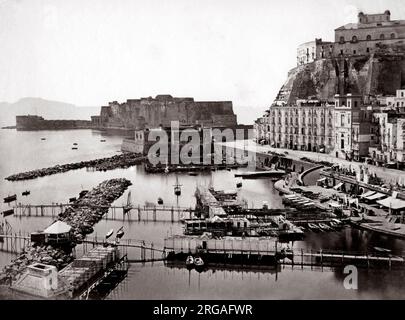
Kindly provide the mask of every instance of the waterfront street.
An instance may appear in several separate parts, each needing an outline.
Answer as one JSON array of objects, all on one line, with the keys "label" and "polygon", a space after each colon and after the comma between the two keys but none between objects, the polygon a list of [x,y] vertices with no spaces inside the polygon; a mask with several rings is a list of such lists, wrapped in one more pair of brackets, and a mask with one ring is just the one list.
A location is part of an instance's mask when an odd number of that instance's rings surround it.
[{"label": "waterfront street", "polygon": [[361,166],[367,167],[371,174],[375,173],[379,177],[385,181],[383,182],[394,184],[399,181],[405,181],[405,171],[380,167],[373,165],[337,158],[328,154],[305,151],[294,150],[279,148],[275,148],[268,145],[261,145],[251,140],[236,140],[238,141],[220,143],[218,144],[226,145],[233,148],[233,147],[246,150],[252,152],[264,153],[273,152],[283,154],[288,158],[295,160],[299,160],[304,157],[312,160],[315,162],[325,161],[330,163],[337,164],[348,169],[359,171]]}]

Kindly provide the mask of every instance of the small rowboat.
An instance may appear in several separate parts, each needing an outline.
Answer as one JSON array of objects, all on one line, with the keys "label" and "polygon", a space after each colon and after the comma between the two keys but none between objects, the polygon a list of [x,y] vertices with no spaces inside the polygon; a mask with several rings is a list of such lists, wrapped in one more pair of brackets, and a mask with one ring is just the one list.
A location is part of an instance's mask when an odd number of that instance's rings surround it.
[{"label": "small rowboat", "polygon": [[124,235],[125,234],[123,230],[123,227],[122,227],[117,231],[116,236],[118,239],[121,239]]},{"label": "small rowboat", "polygon": [[318,223],[319,227],[325,231],[330,231],[331,229],[332,228],[327,225],[323,223],[319,223],[319,225]]},{"label": "small rowboat", "polygon": [[27,190],[23,192],[22,191],[22,196],[27,196],[31,193],[29,192],[31,191]]},{"label": "small rowboat", "polygon": [[375,250],[381,253],[391,253],[392,250],[380,247],[374,247]]},{"label": "small rowboat", "polygon": [[186,260],[186,266],[189,268],[194,266],[194,260],[193,256],[189,255]]},{"label": "small rowboat", "polygon": [[107,239],[112,236],[113,232],[114,234],[114,229],[110,229],[107,233],[105,237],[107,238],[105,239]]},{"label": "small rowboat", "polygon": [[194,259],[194,263],[195,267],[200,267],[200,268],[204,266],[204,262],[202,258],[201,257],[197,257]]},{"label": "small rowboat", "polygon": [[14,195],[8,196],[4,198],[4,203],[8,203],[14,201],[16,201],[17,197],[17,196],[15,193]]},{"label": "small rowboat", "polygon": [[320,231],[320,229],[317,225],[312,223],[308,223],[308,227],[313,231]]}]

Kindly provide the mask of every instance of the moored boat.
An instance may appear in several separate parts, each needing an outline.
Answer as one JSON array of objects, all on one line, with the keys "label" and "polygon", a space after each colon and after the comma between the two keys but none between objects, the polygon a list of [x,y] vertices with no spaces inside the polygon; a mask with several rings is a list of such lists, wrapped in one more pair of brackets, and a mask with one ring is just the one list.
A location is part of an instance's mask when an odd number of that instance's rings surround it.
[{"label": "moored boat", "polygon": [[331,229],[329,226],[323,223],[319,223],[318,225],[322,230],[326,231],[330,231]]},{"label": "moored boat", "polygon": [[125,233],[122,226],[117,232],[116,234],[116,238],[121,239],[124,235]]},{"label": "moored boat", "polygon": [[17,197],[17,195],[15,194],[13,195],[11,195],[4,198],[4,203],[8,203],[14,201],[16,201]]},{"label": "moored boat", "polygon": [[22,196],[27,196],[31,193],[29,192],[31,191],[27,190],[23,192],[22,191]]},{"label": "moored boat", "polygon": [[176,177],[176,184],[174,186],[174,192],[176,196],[180,196],[181,194],[181,185],[179,183],[177,175]]},{"label": "moored boat", "polygon": [[114,229],[110,229],[106,234],[105,238],[106,236],[106,240],[107,239],[112,236],[113,232],[114,234]]},{"label": "moored boat", "polygon": [[10,210],[6,210],[2,212],[3,217],[6,217],[14,214],[14,209],[8,209]]},{"label": "moored boat", "polygon": [[187,267],[190,268],[192,268],[194,265],[194,259],[192,255],[188,255],[190,256],[187,256],[186,262],[185,262]]},{"label": "moored boat", "polygon": [[320,229],[316,224],[312,223],[308,223],[308,227],[313,231],[320,231]]},{"label": "moored boat", "polygon": [[204,267],[205,264],[202,258],[201,257],[197,257],[195,258],[194,259],[194,265],[196,268],[200,268]]}]

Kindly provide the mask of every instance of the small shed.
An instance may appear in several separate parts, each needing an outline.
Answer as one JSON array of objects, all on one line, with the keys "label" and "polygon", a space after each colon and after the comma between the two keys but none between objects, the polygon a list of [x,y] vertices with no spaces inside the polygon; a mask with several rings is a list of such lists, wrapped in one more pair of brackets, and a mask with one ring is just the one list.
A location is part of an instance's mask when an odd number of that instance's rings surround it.
[{"label": "small shed", "polygon": [[68,242],[71,240],[71,233],[72,227],[66,223],[62,221],[58,220],[51,225],[43,231],[46,237],[48,243],[56,244],[60,244]]}]

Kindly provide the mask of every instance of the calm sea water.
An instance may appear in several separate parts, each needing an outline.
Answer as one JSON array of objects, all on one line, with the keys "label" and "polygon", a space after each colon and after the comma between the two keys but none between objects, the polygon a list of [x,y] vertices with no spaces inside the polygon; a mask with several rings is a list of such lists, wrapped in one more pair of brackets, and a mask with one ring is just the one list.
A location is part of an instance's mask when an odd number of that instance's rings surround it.
[{"label": "calm sea water", "polygon": [[[227,189],[235,189],[234,172],[220,171],[194,176],[178,175],[179,182],[183,185],[181,196],[177,198],[173,193],[173,185],[177,179],[175,174],[162,175],[146,174],[141,166],[104,172],[91,172],[84,169],[22,182],[7,182],[4,177],[17,172],[60,164],[113,155],[119,153],[122,136],[86,130],[21,132],[13,130],[0,130],[0,148],[2,156],[0,163],[0,193],[2,197],[16,193],[20,203],[43,204],[66,202],[68,198],[77,196],[82,189],[90,189],[105,179],[124,177],[131,180],[132,185],[121,198],[116,201],[117,206],[126,202],[128,191],[131,190],[132,202],[136,204],[156,203],[158,197],[162,197],[165,205],[195,206],[194,192],[197,185],[212,185],[216,188]],[[210,269],[204,272],[189,271],[179,266],[168,266],[160,262],[141,264],[132,264],[127,278],[109,295],[107,299],[312,299],[368,299],[402,298],[405,293],[402,283],[403,273],[395,271],[376,271],[359,270],[359,290],[346,290],[343,285],[344,274],[342,270],[281,267],[264,270],[252,270]],[[404,241],[391,239],[362,231],[346,228],[340,232],[315,234],[308,233],[305,240],[291,244],[296,247],[317,249],[322,248],[360,251],[376,245],[392,249],[396,253],[401,253],[405,248]],[[183,230],[182,224],[165,221],[158,222],[116,221],[102,220],[95,227],[94,234],[103,236],[109,229],[124,226],[125,237],[153,242],[157,246],[162,246],[165,237],[172,234],[181,234]],[[281,198],[275,189],[272,181],[265,179],[243,180],[243,187],[237,196],[248,201],[249,206],[261,206],[266,200],[272,208],[282,208]],[[42,217],[32,217],[28,218],[6,217],[15,232],[30,232],[42,229],[52,222],[52,218]],[[0,252],[0,268],[10,262],[13,256],[7,253]],[[30,190],[31,194],[27,197],[21,197],[21,191]],[[78,150],[71,150],[72,144],[78,142]],[[9,205],[1,203],[1,210],[7,209]]]}]

